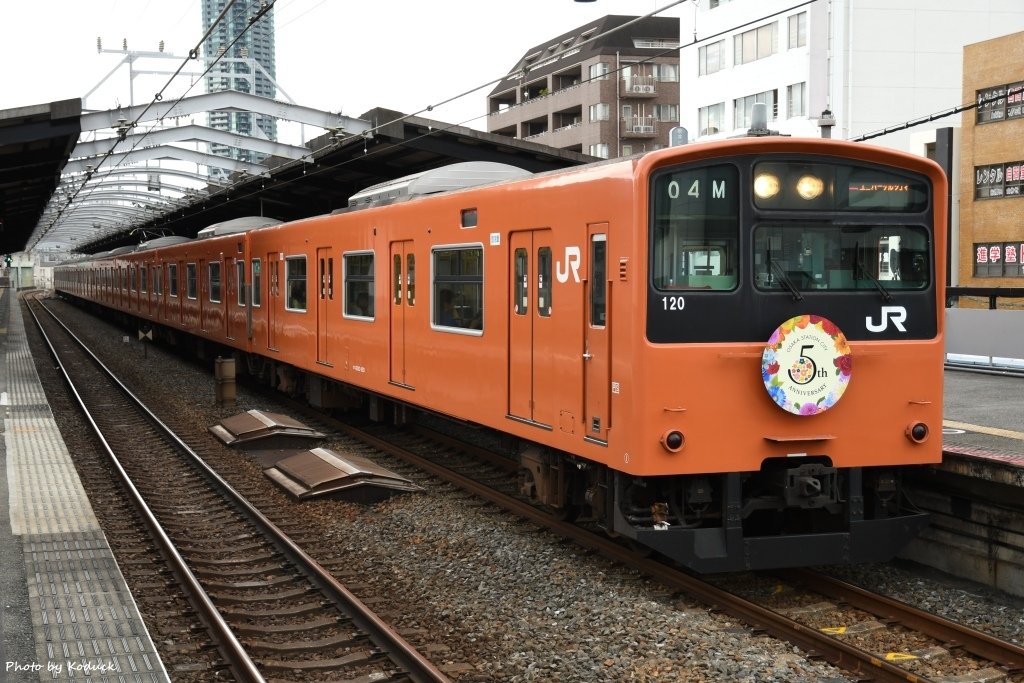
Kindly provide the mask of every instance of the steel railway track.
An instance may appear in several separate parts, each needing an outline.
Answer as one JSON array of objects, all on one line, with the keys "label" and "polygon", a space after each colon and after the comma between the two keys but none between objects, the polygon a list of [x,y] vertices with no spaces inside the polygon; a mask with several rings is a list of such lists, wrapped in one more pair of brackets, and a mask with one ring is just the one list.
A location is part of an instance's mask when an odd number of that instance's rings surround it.
[{"label": "steel railway track", "polygon": [[107,370],[38,300],[28,306],[53,356],[58,360],[71,390],[121,480],[124,493],[130,498],[191,604],[202,617],[223,660],[237,681],[308,680],[323,676],[365,677],[369,680],[448,681],[447,677],[428,661],[220,477]]}]

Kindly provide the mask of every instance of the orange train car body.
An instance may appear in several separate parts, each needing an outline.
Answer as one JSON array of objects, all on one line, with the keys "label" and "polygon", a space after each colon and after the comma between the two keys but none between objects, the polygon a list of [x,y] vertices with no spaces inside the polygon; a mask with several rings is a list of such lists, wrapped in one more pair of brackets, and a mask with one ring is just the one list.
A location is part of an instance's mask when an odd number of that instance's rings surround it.
[{"label": "orange train car body", "polygon": [[[926,522],[901,503],[897,467],[940,461],[946,180],[939,167],[927,160],[863,144],[771,136],[694,144],[542,175],[511,171],[500,181],[424,195],[412,190],[422,176],[367,191],[347,210],[291,223],[229,226],[207,238],[88,257],[58,269],[59,291],[136,317],[165,335],[186,334],[235,351],[254,374],[326,405],[357,390],[372,400],[437,412],[514,436],[518,440],[523,492],[541,503],[596,519],[607,528],[703,572],[888,558]],[[495,170],[485,163],[465,174],[494,179]]]}]

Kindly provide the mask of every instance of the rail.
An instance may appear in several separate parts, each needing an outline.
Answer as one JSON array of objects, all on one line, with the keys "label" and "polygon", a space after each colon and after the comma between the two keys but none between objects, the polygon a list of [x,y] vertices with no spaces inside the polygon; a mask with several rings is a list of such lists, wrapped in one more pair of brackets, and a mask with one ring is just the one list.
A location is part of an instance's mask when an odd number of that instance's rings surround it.
[{"label": "rail", "polygon": [[[373,643],[404,671],[405,679],[419,683],[449,683],[450,679],[403,638],[386,622],[370,610],[351,592],[300,547],[213,469],[168,426],[132,393],[69,328],[41,303],[35,303],[42,307],[93,362],[96,366],[180,452],[240,510],[247,520],[260,529],[292,564],[297,567],[331,600],[338,605],[355,626],[368,635]],[[225,650],[225,655],[240,681],[262,682],[264,678],[222,616],[134,486],[89,414],[82,399],[65,373],[68,383],[106,450],[127,490],[131,491],[136,504],[152,526],[164,552],[175,560],[176,571],[187,580],[189,593],[195,597],[205,617]],[[47,338],[51,353],[57,358],[56,350]]]},{"label": "rail", "polygon": [[[69,390],[89,424],[133,504],[140,514],[154,539],[195,606],[200,611],[219,645],[237,680],[246,682],[261,683],[264,679],[226,621],[222,616],[167,534],[119,461],[76,386],[37,314],[36,306],[47,312],[104,372],[109,373],[99,360],[86,349],[83,343],[40,302],[26,298],[28,308],[51,355],[56,362]],[[121,384],[122,391],[128,392],[126,388]]]}]

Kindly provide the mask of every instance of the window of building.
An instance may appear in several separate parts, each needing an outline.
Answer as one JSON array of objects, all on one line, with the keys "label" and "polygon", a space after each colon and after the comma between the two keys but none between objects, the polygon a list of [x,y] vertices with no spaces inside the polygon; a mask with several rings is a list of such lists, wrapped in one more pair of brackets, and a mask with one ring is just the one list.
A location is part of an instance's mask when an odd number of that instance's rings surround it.
[{"label": "window of building", "polygon": [[251,266],[252,271],[251,286],[251,298],[253,307],[261,307],[261,258],[253,258]]},{"label": "window of building", "polygon": [[197,299],[197,269],[195,263],[188,263],[186,266],[186,294],[188,299]]},{"label": "window of building", "polygon": [[208,264],[209,282],[209,301],[215,303],[221,302],[221,266],[220,262],[212,262]]},{"label": "window of building", "polygon": [[589,66],[589,74],[590,80],[607,80],[610,69],[609,63],[600,62]]},{"label": "window of building", "polygon": [[788,49],[806,46],[807,42],[807,11],[788,17]]},{"label": "window of building", "polygon": [[734,125],[738,128],[751,126],[751,116],[754,103],[764,103],[768,105],[768,113],[769,121],[777,119],[777,90],[771,90],[734,100]]},{"label": "window of building", "polygon": [[307,299],[307,287],[306,276],[307,272],[305,255],[295,257],[286,257],[285,261],[287,298],[286,303],[286,310],[305,311]]},{"label": "window of building", "polygon": [[345,290],[344,311],[346,316],[374,318],[374,252],[346,253],[343,258]]},{"label": "window of building", "polygon": [[975,167],[975,199],[984,199],[1008,197],[1018,197],[1024,194],[1024,161],[1015,161],[1010,163],[981,166]]},{"label": "window of building", "polygon": [[623,144],[621,150],[622,156],[629,156],[633,154],[633,146],[630,144]]},{"label": "window of building", "polygon": [[806,107],[806,83],[804,82],[787,86],[787,113],[789,118],[802,116],[806,116],[807,112]]},{"label": "window of building", "polygon": [[606,159],[609,158],[609,145],[606,143],[598,143],[590,145],[590,155],[592,156]]},{"label": "window of building", "polygon": [[168,272],[169,296],[174,297],[178,297],[178,285],[177,264],[167,264]]},{"label": "window of building", "polygon": [[974,244],[974,257],[973,276],[978,277],[1024,277],[1024,240],[1015,242],[979,243]]},{"label": "window of building", "polygon": [[662,82],[679,82],[679,69],[677,64],[662,63],[653,65],[655,79]]},{"label": "window of building", "polygon": [[722,131],[724,126],[724,102],[705,107],[701,107],[698,112],[698,126],[700,130],[700,135],[710,135],[718,133]]},{"label": "window of building", "polygon": [[777,52],[778,38],[777,21],[734,36],[734,64],[739,65],[744,64],[771,56]]},{"label": "window of building", "polygon": [[1024,117],[1024,81],[997,86],[976,91],[976,123],[980,124]]},{"label": "window of building", "polygon": [[679,107],[675,104],[661,104],[659,105],[654,105],[653,114],[655,119],[662,122],[673,122],[679,120]]},{"label": "window of building", "polygon": [[606,103],[597,103],[599,104],[590,105],[589,109],[591,122],[600,121],[607,121],[610,117],[610,105]]},{"label": "window of building", "polygon": [[432,251],[433,267],[433,300],[432,321],[435,326],[476,330],[482,330],[483,312],[483,249],[479,246],[462,246],[458,247],[436,248]]},{"label": "window of building", "polygon": [[699,75],[708,75],[719,71],[725,68],[725,41],[723,40],[709,45],[698,48],[698,55]]}]

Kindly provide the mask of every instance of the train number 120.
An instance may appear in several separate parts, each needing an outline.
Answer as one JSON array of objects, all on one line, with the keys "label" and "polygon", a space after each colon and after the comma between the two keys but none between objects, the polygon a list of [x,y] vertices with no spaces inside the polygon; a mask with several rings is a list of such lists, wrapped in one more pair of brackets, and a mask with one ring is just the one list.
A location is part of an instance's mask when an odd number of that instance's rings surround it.
[{"label": "train number 120", "polygon": [[684,309],[685,303],[684,297],[680,296],[662,296],[663,310],[668,311],[680,311]]}]

